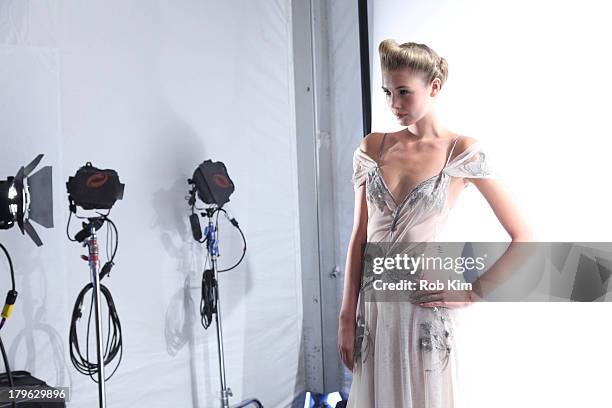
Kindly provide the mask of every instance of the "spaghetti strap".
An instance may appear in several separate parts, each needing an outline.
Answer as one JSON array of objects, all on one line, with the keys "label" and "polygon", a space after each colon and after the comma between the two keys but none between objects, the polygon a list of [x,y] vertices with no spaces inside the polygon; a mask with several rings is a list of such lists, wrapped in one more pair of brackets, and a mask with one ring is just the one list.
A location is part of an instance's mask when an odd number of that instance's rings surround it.
[{"label": "spaghetti strap", "polygon": [[381,157],[382,159],[383,147],[384,143],[387,133],[384,133],[383,137],[381,138],[381,142],[379,147],[377,160],[377,164],[380,165]]},{"label": "spaghetti strap", "polygon": [[449,154],[446,162],[444,168],[446,168],[447,167],[455,147],[458,140],[461,136],[458,136],[454,139],[453,144],[451,150]]},{"label": "spaghetti strap", "polygon": [[448,156],[445,164],[441,171],[439,173],[437,178],[436,179],[435,187],[437,188],[437,187],[439,183],[442,178],[442,175],[444,171],[447,167],[449,163],[456,144],[458,140],[461,136],[457,136],[452,143],[451,151],[450,152]]}]

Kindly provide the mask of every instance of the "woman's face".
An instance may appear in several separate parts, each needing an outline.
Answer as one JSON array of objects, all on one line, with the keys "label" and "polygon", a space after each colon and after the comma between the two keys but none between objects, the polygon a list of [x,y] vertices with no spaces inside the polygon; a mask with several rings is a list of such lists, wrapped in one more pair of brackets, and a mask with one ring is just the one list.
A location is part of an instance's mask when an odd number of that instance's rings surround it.
[{"label": "woman's face", "polygon": [[439,90],[439,80],[437,77],[431,84],[427,85],[424,80],[422,75],[407,68],[393,71],[382,71],[382,88],[386,95],[386,100],[388,105],[400,124],[404,126],[408,126],[415,123],[428,113],[433,98]]}]

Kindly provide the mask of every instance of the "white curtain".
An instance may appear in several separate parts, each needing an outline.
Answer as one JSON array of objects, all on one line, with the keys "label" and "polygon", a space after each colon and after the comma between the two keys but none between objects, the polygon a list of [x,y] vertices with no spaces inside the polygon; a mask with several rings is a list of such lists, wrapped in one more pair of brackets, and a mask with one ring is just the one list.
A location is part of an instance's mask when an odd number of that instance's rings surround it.
[{"label": "white curtain", "polygon": [[[115,168],[126,185],[124,199],[116,203],[110,215],[119,227],[120,243],[116,265],[105,283],[112,291],[123,328],[124,354],[120,368],[107,385],[108,407],[218,407],[220,389],[215,327],[205,331],[199,324],[200,285],[203,248],[193,241],[187,221],[186,181],[198,164],[208,158],[225,163],[237,189],[227,207],[238,220],[249,242],[246,258],[238,268],[221,276],[220,283],[227,380],[233,391],[232,404],[248,397],[258,397],[266,407],[288,407],[303,389],[298,362],[301,334],[301,280],[298,268],[297,191],[296,185],[290,1],[106,1],[93,2],[8,0],[0,3],[0,177],[9,176],[40,152],[46,154],[43,163],[54,166],[55,229],[38,228],[45,245],[39,249],[15,230],[0,232],[0,240],[10,249],[16,267],[18,298],[14,313],[2,331],[13,370],[24,369],[54,385],[72,387],[71,408],[96,406],[97,385],[75,371],[68,357],[68,329],[73,303],[80,288],[89,281],[87,264],[80,259],[85,250],[65,238],[68,208],[64,182],[88,161],[101,168]],[[228,222],[220,220],[220,266],[229,266],[241,255],[242,239]],[[2,288],[8,288],[8,279],[2,265]]]}]

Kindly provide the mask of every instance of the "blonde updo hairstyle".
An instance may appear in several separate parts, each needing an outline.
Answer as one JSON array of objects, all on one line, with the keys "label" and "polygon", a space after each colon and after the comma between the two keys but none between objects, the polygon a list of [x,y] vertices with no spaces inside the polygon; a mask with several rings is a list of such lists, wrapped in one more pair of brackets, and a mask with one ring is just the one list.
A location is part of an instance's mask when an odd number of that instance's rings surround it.
[{"label": "blonde updo hairstyle", "polygon": [[380,56],[381,66],[383,71],[395,71],[401,69],[408,68],[423,75],[426,84],[430,84],[435,78],[439,78],[441,82],[441,87],[446,82],[448,75],[448,65],[446,60],[425,44],[411,42],[399,44],[393,39],[386,39],[380,43],[378,50]]}]

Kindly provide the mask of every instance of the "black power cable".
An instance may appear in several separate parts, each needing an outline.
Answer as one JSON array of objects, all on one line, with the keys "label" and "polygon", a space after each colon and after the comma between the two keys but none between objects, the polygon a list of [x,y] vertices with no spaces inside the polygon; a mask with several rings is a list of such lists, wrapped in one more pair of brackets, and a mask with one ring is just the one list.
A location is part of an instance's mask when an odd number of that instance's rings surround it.
[{"label": "black power cable", "polygon": [[[93,295],[91,300],[87,322],[85,355],[83,355],[78,336],[77,324],[83,315],[82,311],[85,298],[93,288],[93,283],[87,283],[78,295],[73,309],[69,334],[70,358],[77,371],[90,377],[93,381],[97,382],[96,376],[100,367],[98,362],[91,362],[89,358],[90,329],[93,312]],[[108,312],[107,335],[102,359],[104,366],[110,365],[114,359],[118,357],[117,363],[110,375],[105,378],[105,382],[112,377],[121,363],[123,350],[121,325],[114,301],[110,291],[106,286],[100,283],[100,292],[107,305]],[[113,266],[119,243],[119,235],[116,225],[105,214],[100,217],[101,222],[107,222],[110,227],[107,234],[107,238],[113,248],[109,259],[101,269],[99,276],[100,282],[109,274]]]},{"label": "black power cable", "polygon": [[[243,241],[243,250],[240,259],[232,266],[228,268],[224,269],[218,270],[218,272],[225,272],[233,269],[239,265],[243,260],[245,256],[247,247],[246,239],[236,219],[234,218],[230,218],[226,210],[221,208],[217,211],[223,212],[226,217],[230,222],[239,232]],[[218,217],[217,215],[216,227],[218,231]]]},{"label": "black power cable", "polygon": [[[8,250],[0,243],[0,248],[6,256],[9,266],[12,285],[12,289],[8,292],[6,301],[2,313],[2,319],[0,322],[0,331],[10,315],[17,296],[13,264]],[[5,367],[9,385],[11,389],[14,388],[14,382],[8,358],[2,339],[0,338],[0,349]],[[16,408],[16,403],[13,399],[12,406]]]},{"label": "black power cable", "polygon": [[7,259],[9,266],[11,279],[12,289],[8,291],[4,307],[3,307],[1,315],[2,318],[0,322],[0,329],[3,327],[6,321],[10,316],[12,312],[13,306],[16,300],[18,294],[16,290],[14,271],[13,264],[9,253],[7,249],[0,243],[0,248],[4,253]]},{"label": "black power cable", "polygon": [[[87,294],[94,286],[89,282],[81,291],[77,297],[73,310],[69,336],[71,362],[80,373],[90,376],[94,382],[97,382],[96,375],[99,369],[99,363],[89,361],[89,334],[91,325],[93,298],[90,307],[87,325],[86,348],[86,352],[83,356],[79,343],[77,331],[77,322],[82,316],[82,310],[84,299]],[[112,372],[105,380],[109,380],[116,371],[121,361],[123,352],[122,341],[122,333],[120,321],[117,313],[115,304],[109,289],[100,283],[100,291],[108,306],[108,333],[106,341],[103,359],[104,365],[108,366],[118,355],[119,359]]]},{"label": "black power cable", "polygon": [[218,290],[216,281],[214,277],[214,271],[211,269],[206,269],[203,274],[201,287],[202,295],[200,310],[202,326],[206,329],[209,327],[212,322],[212,316],[216,311],[216,307],[218,296]]},{"label": "black power cable", "polygon": [[[8,359],[4,345],[0,336],[0,347],[4,363],[4,364],[6,368],[7,375],[10,388],[13,389],[14,387],[14,383]],[[17,407],[16,406],[16,401],[14,400],[13,399],[12,404],[13,408]]]},{"label": "black power cable", "polygon": [[[218,297],[218,286],[215,278],[213,269],[208,267],[209,261],[209,251],[205,263],[205,269],[202,276],[202,282],[201,287],[202,295],[200,307],[201,323],[206,330],[211,325],[213,313],[216,313],[216,308]],[[237,262],[229,268],[219,270],[216,272],[226,272],[235,268],[242,262],[245,256],[247,246],[246,239],[235,218],[230,218],[226,210],[222,208],[215,208],[210,215],[212,217],[216,212],[215,229],[217,233],[217,244],[219,240],[218,232],[219,218],[219,213],[223,212],[226,217],[230,222],[239,232],[243,241],[243,250],[241,256]],[[199,242],[207,242],[205,238]]]}]

